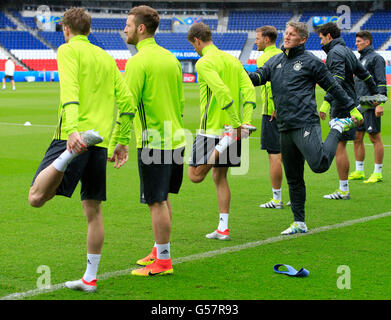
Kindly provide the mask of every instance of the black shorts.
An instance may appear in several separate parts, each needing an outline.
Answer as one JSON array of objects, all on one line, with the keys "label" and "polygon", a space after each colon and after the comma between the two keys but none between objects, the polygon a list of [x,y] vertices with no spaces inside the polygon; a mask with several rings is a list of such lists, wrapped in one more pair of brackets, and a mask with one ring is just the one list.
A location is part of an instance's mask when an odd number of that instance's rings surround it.
[{"label": "black shorts", "polygon": [[[189,163],[189,166],[197,167],[198,165],[206,164],[217,144],[219,143],[220,139],[219,137],[209,136],[197,134],[195,139],[193,143],[193,147],[192,152]],[[218,162],[212,166],[214,167],[240,167],[241,161],[241,141],[237,141],[231,145],[221,154],[219,156]]]},{"label": "black shorts", "polygon": [[368,133],[369,134],[376,133],[380,133],[381,131],[381,117],[376,117],[375,113],[375,109],[369,109],[363,113],[364,122],[361,126],[357,127],[357,131],[364,131]]},{"label": "black shorts", "polygon": [[178,194],[183,180],[183,166],[184,148],[181,148],[173,150],[162,150],[156,149],[138,148],[138,163],[140,182],[140,202],[149,204],[166,201],[168,197],[168,193]]},{"label": "black shorts", "polygon": [[357,128],[356,127],[342,133],[339,140],[342,141],[354,141],[356,137],[356,132]]},{"label": "black shorts", "polygon": [[280,140],[280,134],[278,130],[276,118],[271,123],[270,120],[271,116],[269,115],[263,115],[262,117],[261,140],[261,148],[262,150],[266,150],[269,154],[277,154],[281,153]]},{"label": "black shorts", "polygon": [[[69,164],[64,172],[64,176],[60,185],[57,189],[56,194],[68,197],[71,197],[79,181],[81,181],[81,200],[89,200],[106,201],[106,177],[107,155],[107,149],[105,148],[93,146],[88,148],[88,150],[74,158]],[[34,177],[32,185],[39,173],[51,164],[66,150],[67,140],[53,140],[48,149]]]},{"label": "black shorts", "polygon": [[5,75],[5,77],[3,78],[7,79],[14,80],[14,76],[9,75]]}]

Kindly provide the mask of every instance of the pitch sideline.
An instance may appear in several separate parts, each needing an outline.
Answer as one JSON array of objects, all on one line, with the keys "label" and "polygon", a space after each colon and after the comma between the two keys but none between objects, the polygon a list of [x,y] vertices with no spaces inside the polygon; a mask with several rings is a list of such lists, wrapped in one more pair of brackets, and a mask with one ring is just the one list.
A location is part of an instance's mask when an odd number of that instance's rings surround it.
[{"label": "pitch sideline", "polygon": [[[175,265],[186,262],[198,260],[200,259],[213,257],[230,252],[235,252],[259,246],[266,244],[295,239],[301,237],[341,228],[382,218],[391,216],[391,212],[387,212],[379,214],[347,221],[332,225],[320,227],[312,229],[307,233],[298,234],[287,236],[278,236],[253,242],[249,242],[244,244],[201,253],[173,259],[172,264]],[[50,288],[38,288],[24,292],[14,293],[1,297],[0,300],[16,300],[39,295],[56,291],[57,291],[65,287],[65,282],[51,286]],[[116,277],[130,274],[135,268],[130,268],[128,269],[104,273],[98,276],[99,280],[103,280]]]}]

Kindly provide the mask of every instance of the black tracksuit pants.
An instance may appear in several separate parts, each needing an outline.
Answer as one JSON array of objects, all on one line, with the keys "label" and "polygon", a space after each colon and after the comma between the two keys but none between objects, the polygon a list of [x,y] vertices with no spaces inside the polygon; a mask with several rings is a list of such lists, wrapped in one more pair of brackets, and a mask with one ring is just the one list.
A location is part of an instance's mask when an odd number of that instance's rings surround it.
[{"label": "black tracksuit pants", "polygon": [[328,170],[334,158],[341,133],[335,129],[331,129],[329,134],[324,142],[322,141],[320,124],[313,124],[302,128],[285,131],[280,132],[280,137],[282,158],[286,177],[289,188],[289,192],[291,204],[291,209],[294,215],[294,221],[305,221],[305,213],[306,189],[304,179],[304,163],[306,160],[312,171],[318,173],[322,173]]}]

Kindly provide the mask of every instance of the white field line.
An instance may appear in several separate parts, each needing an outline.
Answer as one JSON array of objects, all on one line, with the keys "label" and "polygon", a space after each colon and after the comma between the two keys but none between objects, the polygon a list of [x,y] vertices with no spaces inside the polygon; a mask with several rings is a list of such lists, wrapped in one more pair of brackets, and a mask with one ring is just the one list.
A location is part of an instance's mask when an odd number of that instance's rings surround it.
[{"label": "white field line", "polygon": [[[0,127],[1,125],[18,126],[24,126],[24,124],[18,123],[12,123],[4,122],[0,122]],[[36,127],[51,127],[53,128],[57,126],[55,125],[49,125],[35,124],[31,124],[31,126]],[[250,139],[260,139],[260,137],[250,137]],[[371,146],[374,144],[369,143],[365,143],[366,146]],[[391,147],[391,145],[384,145],[384,147]],[[348,144],[352,144],[354,142],[349,141]],[[132,131],[133,133],[133,128]]]},{"label": "white field line", "polygon": [[[24,124],[20,123],[12,123],[4,122],[0,122],[0,127],[1,125],[18,126],[25,126]],[[32,126],[33,127],[49,127],[54,128],[57,126],[55,125],[51,125],[35,124],[30,124],[32,125],[28,125],[28,127]]]},{"label": "white field line", "polygon": [[[257,247],[266,244],[295,239],[301,237],[341,228],[382,218],[391,216],[391,212],[386,212],[380,214],[347,221],[341,223],[315,228],[306,233],[298,234],[287,236],[278,236],[253,242],[249,242],[244,244],[220,249],[173,259],[172,264],[175,265],[186,262],[193,261],[217,256],[222,254],[244,250],[250,248]],[[16,300],[35,296],[60,290],[65,287],[65,282],[51,286],[48,289],[40,288],[35,289],[24,292],[14,293],[0,298],[0,300]],[[104,273],[98,276],[99,280],[103,280],[131,274],[131,271],[137,268],[130,268],[128,269]]]}]

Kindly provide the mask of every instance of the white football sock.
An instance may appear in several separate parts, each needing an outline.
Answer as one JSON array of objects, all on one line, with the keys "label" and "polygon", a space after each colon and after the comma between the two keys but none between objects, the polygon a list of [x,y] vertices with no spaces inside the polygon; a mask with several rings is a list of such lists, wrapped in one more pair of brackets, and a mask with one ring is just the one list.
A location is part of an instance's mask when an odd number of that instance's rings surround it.
[{"label": "white football sock", "polygon": [[219,142],[216,146],[215,149],[220,153],[224,152],[232,142],[231,141],[232,139],[228,136],[224,136]]},{"label": "white football sock", "polygon": [[219,231],[224,232],[227,228],[228,230],[228,225],[229,215],[228,213],[220,213],[218,229]]},{"label": "white football sock", "polygon": [[375,164],[374,169],[374,173],[380,173],[381,175],[382,171],[383,164]]},{"label": "white football sock", "polygon": [[66,169],[71,160],[77,156],[78,155],[72,152],[71,154],[68,150],[65,150],[52,164],[57,170],[61,172],[65,172]]},{"label": "white football sock", "polygon": [[87,267],[84,275],[83,278],[86,282],[90,282],[95,279],[97,278],[97,272],[101,256],[101,254],[88,254],[87,252]]},{"label": "white football sock", "polygon": [[334,129],[340,132],[341,134],[343,131],[343,127],[341,123],[337,122],[336,122],[332,124],[331,129]]},{"label": "white football sock", "polygon": [[339,180],[340,188],[340,190],[344,192],[349,191],[349,187],[348,180]]},{"label": "white football sock", "polygon": [[170,243],[165,243],[167,244],[156,244],[157,252],[157,258],[160,259],[167,260],[165,259],[170,259]]},{"label": "white football sock", "polygon": [[281,202],[281,187],[280,189],[276,189],[272,188],[273,195],[273,199],[276,200],[280,200]]},{"label": "white football sock", "polygon": [[356,161],[356,171],[364,171],[364,161]]}]

